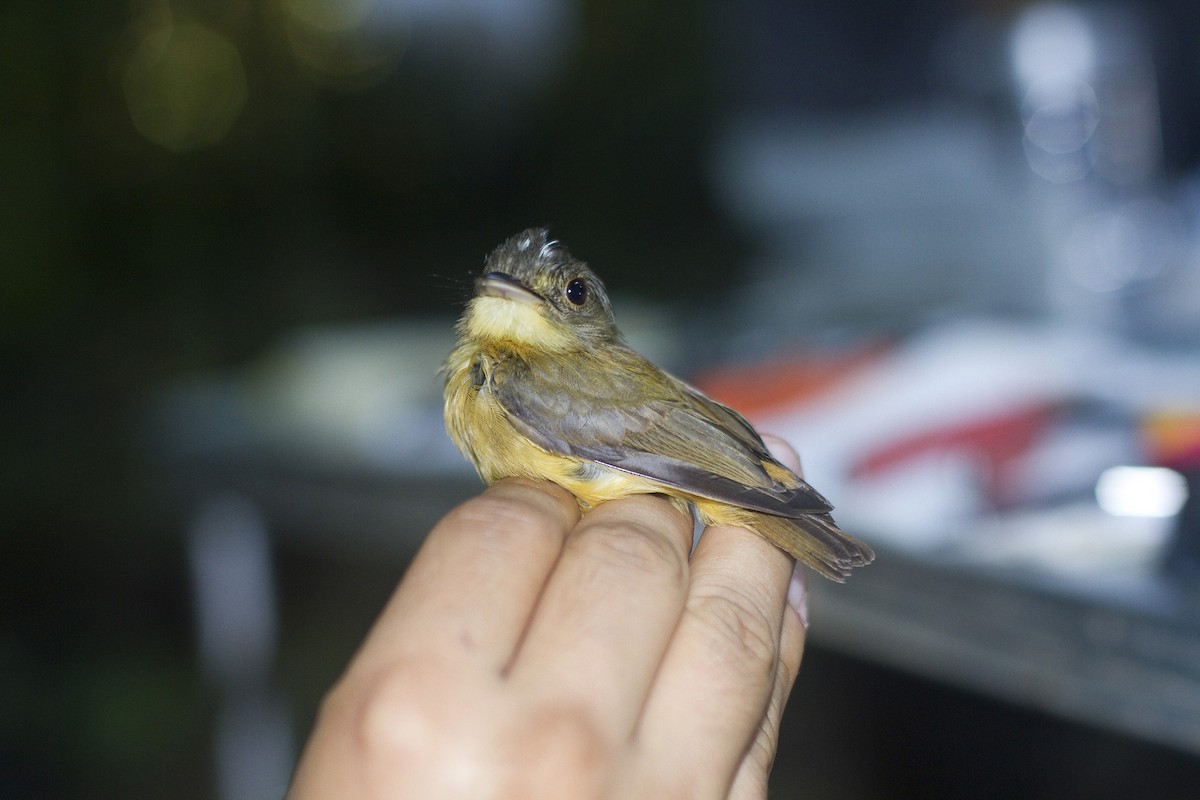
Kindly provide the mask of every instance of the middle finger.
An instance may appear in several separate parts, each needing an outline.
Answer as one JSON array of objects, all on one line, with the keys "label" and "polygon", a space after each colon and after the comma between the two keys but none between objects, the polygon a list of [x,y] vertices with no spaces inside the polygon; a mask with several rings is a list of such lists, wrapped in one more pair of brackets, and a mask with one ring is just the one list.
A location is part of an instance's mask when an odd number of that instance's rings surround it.
[{"label": "middle finger", "polygon": [[586,514],[573,531],[540,600],[525,639],[517,653],[510,674],[514,683],[524,684],[552,704],[568,708],[586,708],[611,737],[630,736],[657,667],[683,609],[687,591],[692,524],[689,517],[660,497],[635,496],[602,504]]}]

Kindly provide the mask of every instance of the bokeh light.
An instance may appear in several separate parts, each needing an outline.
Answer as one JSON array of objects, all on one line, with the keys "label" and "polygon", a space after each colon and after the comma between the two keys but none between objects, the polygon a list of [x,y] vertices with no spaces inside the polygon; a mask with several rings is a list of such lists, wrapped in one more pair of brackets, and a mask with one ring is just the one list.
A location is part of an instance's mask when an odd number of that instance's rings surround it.
[{"label": "bokeh light", "polygon": [[1101,508],[1109,514],[1120,516],[1171,517],[1179,513],[1188,496],[1186,481],[1182,475],[1168,468],[1143,466],[1114,466],[1104,471],[1096,484],[1096,498]]},{"label": "bokeh light", "polygon": [[173,152],[193,151],[213,145],[225,138],[236,122],[248,99],[246,76],[238,49],[229,39],[211,28],[191,19],[177,19],[167,10],[144,36],[125,66],[121,82],[125,102],[134,126],[145,138]]},{"label": "bokeh light", "polygon": [[408,40],[402,15],[391,15],[385,33],[370,24],[377,9],[373,0],[282,0],[280,5],[283,32],[292,55],[310,79],[319,84],[342,89],[360,89],[376,84],[390,74],[397,65]]}]

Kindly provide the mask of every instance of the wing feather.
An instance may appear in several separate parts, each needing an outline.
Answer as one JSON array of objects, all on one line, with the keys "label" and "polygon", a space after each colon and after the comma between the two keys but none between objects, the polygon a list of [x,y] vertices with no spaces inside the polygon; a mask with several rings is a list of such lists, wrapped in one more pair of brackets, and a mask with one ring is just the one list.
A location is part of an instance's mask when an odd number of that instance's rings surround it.
[{"label": "wing feather", "polygon": [[[697,496],[772,515],[793,518],[830,511],[832,507],[819,493],[772,457],[756,431],[741,415],[667,374],[631,350],[621,348],[617,366],[581,357],[569,365],[512,358],[493,367],[487,387],[521,433],[548,451],[583,458],[650,479]],[[569,395],[557,390],[569,386]]]}]

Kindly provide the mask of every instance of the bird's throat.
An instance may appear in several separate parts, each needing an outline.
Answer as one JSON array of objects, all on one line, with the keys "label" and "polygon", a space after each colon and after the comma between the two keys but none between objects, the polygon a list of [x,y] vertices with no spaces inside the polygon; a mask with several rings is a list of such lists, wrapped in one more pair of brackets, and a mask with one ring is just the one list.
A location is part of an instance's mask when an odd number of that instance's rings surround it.
[{"label": "bird's throat", "polygon": [[465,319],[465,332],[467,337],[482,342],[491,342],[519,349],[534,348],[543,351],[558,351],[569,349],[575,341],[571,335],[546,317],[540,306],[501,297],[483,295],[471,300]]}]

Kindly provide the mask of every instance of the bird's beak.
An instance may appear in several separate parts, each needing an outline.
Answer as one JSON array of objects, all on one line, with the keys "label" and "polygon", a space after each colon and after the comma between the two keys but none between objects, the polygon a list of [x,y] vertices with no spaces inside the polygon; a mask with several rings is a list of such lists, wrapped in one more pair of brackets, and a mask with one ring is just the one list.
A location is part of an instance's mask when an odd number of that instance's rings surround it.
[{"label": "bird's beak", "polygon": [[536,306],[543,304],[543,299],[540,295],[523,285],[513,277],[504,272],[488,272],[476,280],[476,291],[479,296],[486,296],[497,297]]}]

